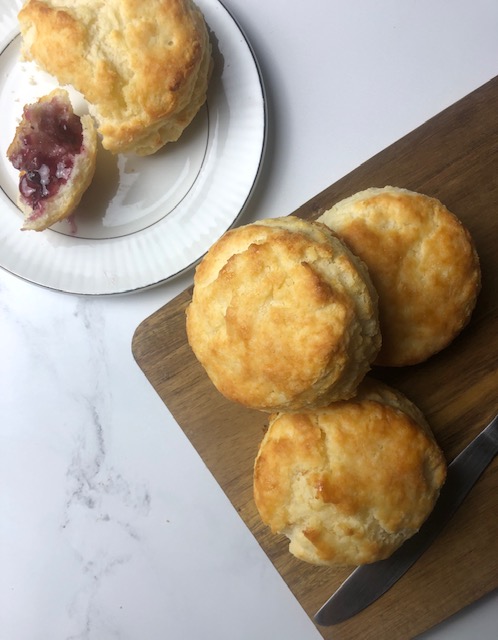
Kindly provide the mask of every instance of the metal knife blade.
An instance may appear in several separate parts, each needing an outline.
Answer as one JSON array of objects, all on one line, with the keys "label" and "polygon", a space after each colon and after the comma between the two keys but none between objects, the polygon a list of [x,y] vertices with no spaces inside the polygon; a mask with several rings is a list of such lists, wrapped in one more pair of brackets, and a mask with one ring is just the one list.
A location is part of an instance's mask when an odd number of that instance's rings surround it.
[{"label": "metal knife blade", "polygon": [[498,453],[498,414],[491,422],[453,461],[448,467],[447,477],[432,513],[417,533],[388,558],[371,564],[361,566],[354,570],[325,604],[315,613],[314,620],[322,626],[328,626],[342,622],[357,614],[379,598],[408,570],[432,543],[456,511],[483,472]]}]

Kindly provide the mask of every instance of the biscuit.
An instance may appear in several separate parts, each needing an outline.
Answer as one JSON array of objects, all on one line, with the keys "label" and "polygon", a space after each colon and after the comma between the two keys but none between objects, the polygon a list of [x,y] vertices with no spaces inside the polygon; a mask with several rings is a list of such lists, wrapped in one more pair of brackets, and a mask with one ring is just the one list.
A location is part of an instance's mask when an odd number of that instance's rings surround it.
[{"label": "biscuit", "polygon": [[365,267],[326,226],[290,216],[264,220],[228,231],[214,244],[196,269],[192,300],[187,310],[187,335],[190,346],[218,390],[226,397],[247,407],[264,411],[288,410],[293,411],[352,396],[379,350],[380,339],[375,292]]},{"label": "biscuit", "polygon": [[146,3],[135,0],[27,0],[18,15],[22,38],[22,54],[25,59],[35,61],[43,69],[57,78],[60,85],[71,85],[84,95],[98,123],[103,146],[114,153],[152,154],[165,144],[178,139],[205,101],[212,62],[209,35],[202,13],[191,0],[150,0]]},{"label": "biscuit", "polygon": [[72,214],[92,180],[95,172],[97,152],[97,137],[93,120],[88,114],[79,116],[73,112],[68,93],[62,89],[56,89],[49,94],[41,98],[35,103],[24,107],[22,119],[16,130],[14,138],[7,151],[8,159],[20,173],[17,204],[25,216],[22,230],[42,231]]},{"label": "biscuit", "polygon": [[371,188],[340,201],[318,219],[335,231],[356,255],[366,263],[379,296],[379,313],[382,338],[382,347],[375,364],[387,366],[402,366],[420,363],[447,346],[460,332],[469,321],[479,293],[481,279],[478,255],[469,232],[456,217],[437,199],[407,190],[388,186],[384,188]]},{"label": "biscuit", "polygon": [[407,539],[416,533],[432,510],[446,477],[446,462],[422,413],[401,393],[367,377],[361,384],[355,398],[312,411],[292,414],[282,413],[271,415],[269,427],[261,443],[254,465],[254,499],[261,518],[275,534],[284,534],[290,540],[289,551],[296,557],[311,564],[328,566],[368,564],[388,557]]}]

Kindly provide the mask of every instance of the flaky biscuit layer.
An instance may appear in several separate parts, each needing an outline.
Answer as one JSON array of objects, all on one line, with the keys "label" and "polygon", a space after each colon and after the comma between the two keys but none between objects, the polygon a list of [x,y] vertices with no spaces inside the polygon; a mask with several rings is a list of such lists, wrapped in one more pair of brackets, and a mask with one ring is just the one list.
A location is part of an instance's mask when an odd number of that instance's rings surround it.
[{"label": "flaky biscuit layer", "polygon": [[446,476],[446,462],[420,410],[398,391],[366,377],[353,399],[334,403],[325,408],[295,414],[281,413],[272,415],[269,428],[260,446],[254,468],[254,497],[261,518],[274,532],[286,535],[290,541],[289,551],[298,558],[313,564],[329,566],[365,564],[386,558],[418,530],[432,510]]},{"label": "flaky biscuit layer", "polygon": [[392,187],[367,189],[341,201],[320,216],[319,220],[335,231],[366,264],[379,295],[379,313],[383,344],[375,364],[390,366],[404,366],[422,362],[448,345],[468,323],[476,303],[481,281],[479,259],[470,233],[457,218],[439,200],[409,190]]},{"label": "flaky biscuit layer", "polygon": [[191,0],[105,0],[27,0],[19,14],[23,56],[38,63],[44,70],[56,77],[60,84],[72,86],[85,96],[97,121],[105,148],[115,153],[133,152],[142,155],[153,153],[166,143],[177,139],[204,103],[212,64],[209,35],[202,13]]},{"label": "flaky biscuit layer", "polygon": [[265,220],[229,231],[209,251],[196,270],[192,301],[187,310],[187,335],[192,349],[218,390],[230,399],[249,407],[266,411],[299,409],[305,406],[314,406],[353,395],[357,385],[368,370],[380,347],[376,295],[364,266],[326,226],[290,216]]}]

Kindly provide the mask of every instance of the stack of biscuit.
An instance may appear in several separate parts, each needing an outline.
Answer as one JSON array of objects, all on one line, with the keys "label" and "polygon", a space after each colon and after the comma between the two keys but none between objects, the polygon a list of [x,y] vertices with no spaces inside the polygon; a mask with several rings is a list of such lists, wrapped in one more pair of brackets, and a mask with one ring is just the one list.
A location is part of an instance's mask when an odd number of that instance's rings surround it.
[{"label": "stack of biscuit", "polygon": [[287,535],[291,553],[305,562],[324,566],[366,564],[388,557],[421,527],[433,508],[446,477],[446,461],[422,412],[405,395],[367,375],[374,365],[397,367],[420,363],[447,346],[468,323],[480,289],[480,263],[470,235],[454,215],[437,200],[402,188],[368,189],[338,203],[314,222],[291,217],[264,220],[228,231],[213,245],[196,270],[192,300],[185,315],[189,344],[216,388],[231,401],[269,413],[269,426],[255,459],[253,484],[255,504],[262,519],[274,533]]}]

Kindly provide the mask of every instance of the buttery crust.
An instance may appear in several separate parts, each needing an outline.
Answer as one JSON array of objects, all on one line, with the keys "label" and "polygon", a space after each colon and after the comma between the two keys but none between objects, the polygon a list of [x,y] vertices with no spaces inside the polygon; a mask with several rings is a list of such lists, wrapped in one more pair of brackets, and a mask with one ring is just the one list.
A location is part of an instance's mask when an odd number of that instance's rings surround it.
[{"label": "buttery crust", "polygon": [[318,565],[356,565],[370,563],[388,557],[407,539],[416,533],[432,510],[446,477],[446,462],[422,413],[401,393],[367,377],[361,384],[354,399],[334,403],[325,408],[298,414],[276,414],[271,416],[269,428],[260,446],[254,465],[254,499],[262,520],[271,527],[273,533],[286,535],[290,539],[289,551],[299,559]]},{"label": "buttery crust", "polygon": [[371,188],[344,199],[320,216],[319,220],[335,231],[356,255],[366,263],[379,296],[379,315],[383,343],[375,364],[389,366],[404,366],[422,362],[445,347],[456,337],[469,321],[480,289],[481,277],[478,255],[469,232],[456,217],[437,199],[404,189],[388,186],[384,188]]},{"label": "buttery crust", "polygon": [[83,94],[98,122],[104,148],[114,153],[134,152],[140,155],[152,154],[168,142],[177,140],[205,101],[211,66],[211,46],[205,21],[200,11],[191,0],[105,0],[27,0],[18,16],[22,37],[22,54],[25,59],[36,61],[40,67],[57,78],[60,84],[72,86]]},{"label": "buttery crust", "polygon": [[285,410],[294,411],[352,396],[379,350],[380,340],[375,292],[365,267],[326,226],[290,216],[264,220],[228,231],[213,245],[196,270],[192,301],[187,310],[187,335],[191,348],[217,389],[228,398],[245,406],[265,411]]},{"label": "buttery crust", "polygon": [[[71,173],[66,183],[62,185],[54,195],[44,200],[42,215],[37,211],[33,211],[32,207],[23,199],[22,195],[18,193],[17,203],[25,218],[22,226],[22,230],[42,231],[67,218],[73,213],[85,192],[91,183],[96,169],[97,147],[97,136],[93,119],[86,113],[80,117],[83,137],[81,151],[75,155]],[[55,99],[66,104],[71,112],[72,106],[67,92],[62,89],[56,89],[40,98],[37,103],[50,102]],[[25,124],[21,123],[16,131],[15,137],[6,153],[9,155],[18,143],[18,132],[22,130]]]}]

